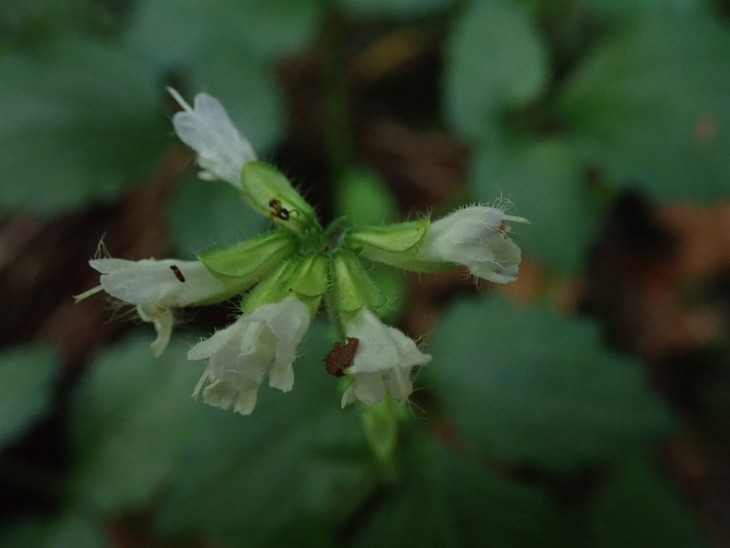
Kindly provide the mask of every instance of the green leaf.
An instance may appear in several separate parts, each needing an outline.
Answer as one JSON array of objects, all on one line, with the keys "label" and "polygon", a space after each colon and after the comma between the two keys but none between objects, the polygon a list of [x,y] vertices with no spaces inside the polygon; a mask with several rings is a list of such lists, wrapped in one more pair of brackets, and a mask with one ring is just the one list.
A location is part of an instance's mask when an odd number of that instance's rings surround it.
[{"label": "green leaf", "polygon": [[685,14],[704,8],[703,4],[698,0],[644,0],[640,1],[632,0],[585,0],[585,4],[589,7],[596,10],[601,13],[611,16],[621,17],[641,15],[647,13],[655,13],[659,14],[669,11]]},{"label": "green leaf", "polygon": [[0,531],[0,546],[8,547],[57,548],[102,548],[109,545],[105,542],[105,535],[101,525],[75,514],[69,513],[55,518],[38,517],[26,518],[13,522],[8,526]]},{"label": "green leaf", "polygon": [[418,220],[402,223],[363,227],[352,230],[348,235],[348,239],[351,246],[368,246],[380,250],[393,253],[400,253],[408,251],[418,245],[425,235],[430,223],[430,218],[425,217]]},{"label": "green leaf", "polygon": [[182,258],[193,258],[203,251],[215,245],[238,241],[261,233],[266,223],[260,216],[253,213],[248,209],[238,193],[228,185],[212,183],[188,178],[178,186],[169,203],[168,218],[169,233]]},{"label": "green leaf", "polygon": [[47,410],[52,394],[53,385],[59,365],[55,354],[50,348],[32,345],[27,345],[14,348],[0,353],[0,447],[10,441],[32,425]]},{"label": "green leaf", "polygon": [[0,143],[3,153],[0,157],[0,186],[4,208],[25,208],[49,214],[81,206],[92,200],[106,200],[117,196],[135,177],[151,167],[168,134],[158,110],[161,93],[152,74],[143,63],[113,44],[104,45],[81,38],[66,37],[44,41],[43,46],[31,51],[6,55],[0,61]]},{"label": "green leaf", "polygon": [[376,546],[384,548],[408,546],[457,548],[494,546],[514,548],[556,546],[571,546],[568,520],[557,512],[549,499],[539,491],[499,477],[485,468],[458,456],[430,446],[427,453],[417,455],[416,462],[409,466],[400,482],[387,492],[383,501],[370,512],[354,543],[355,548]]},{"label": "green leaf", "polygon": [[506,149],[490,148],[479,149],[472,165],[470,177],[475,196],[488,203],[497,191],[505,197],[508,203],[514,203],[514,211],[508,212],[527,218],[532,225],[513,224],[511,235],[520,246],[548,266],[564,271],[575,271],[582,266],[588,242],[598,220],[598,208],[585,183],[580,161],[568,144],[557,140],[547,140]]},{"label": "green leaf", "polygon": [[256,409],[251,416],[245,417],[199,404],[198,411],[202,418],[200,426],[175,464],[168,498],[164,504],[159,526],[168,535],[202,534],[225,546],[272,546],[271,540],[306,517],[313,524],[307,535],[316,537],[314,530],[324,531],[324,523],[340,520],[352,503],[340,495],[343,488],[357,482],[369,453],[357,415],[340,411],[337,379],[326,374],[323,358],[331,348],[332,342],[323,324],[314,323],[294,367],[295,373],[294,389],[286,394],[262,385]]},{"label": "green leaf", "polygon": [[545,308],[517,309],[503,300],[461,301],[445,316],[435,332],[429,350],[435,359],[423,373],[433,377],[433,384],[449,414],[463,434],[482,451],[508,461],[539,465],[563,471],[579,466],[609,462],[651,442],[666,431],[671,423],[667,411],[643,380],[640,364],[629,358],[616,355],[603,348],[594,325],[584,320],[569,319]]},{"label": "green leaf", "polygon": [[342,9],[354,15],[379,16],[387,15],[404,17],[409,16],[416,16],[431,12],[444,10],[452,6],[456,2],[453,0],[342,0]]},{"label": "green leaf", "polygon": [[70,440],[74,466],[69,481],[71,493],[94,508],[104,512],[125,510],[146,501],[168,477],[170,464],[195,427],[196,405],[190,396],[198,376],[196,369],[185,357],[186,345],[172,343],[160,359],[152,358],[146,338],[131,338],[107,350],[98,356],[78,388],[71,411]]},{"label": "green leaf", "polygon": [[705,201],[728,195],[730,175],[730,132],[726,131],[730,124],[730,72],[727,68],[730,55],[730,34],[708,16],[668,13],[655,13],[610,36],[588,56],[566,87],[559,103],[559,110],[566,122],[575,145],[589,164],[598,167],[607,174],[610,182],[624,186],[641,185],[662,199],[692,198]]},{"label": "green leaf", "polygon": [[591,506],[590,525],[593,541],[589,546],[593,548],[644,548],[648,547],[677,548],[697,548],[709,546],[700,533],[697,521],[691,514],[688,507],[678,496],[677,487],[653,471],[647,463],[633,458],[617,472],[608,485],[598,492]]},{"label": "green leaf", "polygon": [[283,109],[281,93],[275,81],[273,69],[262,62],[251,57],[250,52],[234,49],[224,41],[213,43],[206,47],[204,54],[189,63],[190,79],[188,86],[192,92],[206,91],[220,101],[225,108],[238,131],[251,143],[255,151],[259,154],[277,144],[283,136]]},{"label": "green leaf", "polygon": [[254,280],[259,279],[276,266],[293,252],[295,245],[295,239],[293,234],[284,230],[270,230],[256,237],[233,244],[217,246],[202,252],[197,258],[212,272],[221,276],[236,278],[250,278]]},{"label": "green leaf", "polygon": [[237,55],[273,58],[305,48],[314,33],[323,3],[318,0],[270,0],[264,3],[258,0],[146,0],[137,4],[128,36],[128,41],[157,65],[184,63],[192,59],[204,59],[208,54],[207,48],[211,42],[221,41]]},{"label": "green leaf", "polygon": [[350,171],[346,176],[337,190],[337,212],[351,220],[354,225],[375,225],[390,222],[396,215],[396,205],[394,197],[382,179],[373,173],[364,171]]},{"label": "green leaf", "polygon": [[146,0],[138,3],[127,37],[128,43],[155,67],[167,69],[173,68],[188,77],[187,87],[190,96],[199,91],[206,91],[221,101],[237,128],[252,144],[258,153],[276,144],[282,136],[283,119],[281,94],[275,80],[273,62],[284,54],[299,51],[307,45],[316,29],[322,3],[317,0],[273,0],[265,2],[258,0]]},{"label": "green leaf", "polygon": [[470,3],[460,15],[452,32],[447,51],[446,78],[444,83],[447,114],[455,129],[464,135],[472,138],[491,133],[499,118],[503,109],[520,107],[536,99],[542,91],[548,76],[546,55],[539,35],[532,22],[521,8],[519,3],[506,0],[489,0]]}]

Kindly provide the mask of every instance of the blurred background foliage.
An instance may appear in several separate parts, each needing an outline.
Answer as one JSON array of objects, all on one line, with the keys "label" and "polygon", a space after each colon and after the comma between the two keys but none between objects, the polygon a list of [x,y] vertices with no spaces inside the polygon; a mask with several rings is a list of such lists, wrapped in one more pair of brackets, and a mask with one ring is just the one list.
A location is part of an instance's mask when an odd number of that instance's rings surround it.
[{"label": "blurred background foliage", "polygon": [[[730,6],[718,0],[204,0],[0,0],[0,296],[4,306],[0,327],[0,545],[6,547],[114,546],[492,546],[661,547],[730,546],[730,29]],[[252,236],[267,226],[225,185],[196,180],[192,156],[175,140],[170,121],[175,107],[163,90],[172,84],[190,98],[202,89],[219,98],[261,156],[289,174],[327,221],[345,213],[363,224],[395,221],[476,201],[500,205],[533,222],[512,228],[525,257],[519,282],[502,288],[474,284],[461,270],[413,277],[373,267],[372,274],[390,297],[390,320],[423,342],[434,361],[420,373],[412,403],[402,410],[395,446],[368,446],[382,424],[377,415],[339,409],[338,384],[320,361],[333,344],[325,324],[315,324],[296,363],[296,390],[286,395],[264,388],[254,416],[243,417],[206,407],[188,397],[203,366],[185,361],[186,348],[229,319],[235,304],[187,311],[175,342],[158,361],[149,353],[150,328],[135,326],[98,298],[74,306],[70,296],[98,283],[86,263],[102,237],[112,255],[132,259],[169,256],[191,258],[207,247]]]}]

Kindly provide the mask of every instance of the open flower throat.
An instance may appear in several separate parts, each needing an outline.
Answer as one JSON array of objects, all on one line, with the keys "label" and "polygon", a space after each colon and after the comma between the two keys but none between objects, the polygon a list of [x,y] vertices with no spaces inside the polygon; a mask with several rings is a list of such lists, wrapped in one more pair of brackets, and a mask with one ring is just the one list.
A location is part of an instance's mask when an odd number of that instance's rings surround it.
[{"label": "open flower throat", "polygon": [[208,304],[241,294],[240,315],[233,323],[192,347],[188,353],[189,360],[207,360],[207,366],[194,392],[207,403],[248,415],[255,409],[258,387],[268,379],[268,385],[286,392],[293,388],[296,352],[322,302],[329,308],[339,339],[325,359],[327,373],[352,379],[342,396],[342,407],[357,400],[373,406],[387,397],[404,402],[412,391],[412,370],[432,360],[404,333],[383,323],[378,316],[386,300],[370,278],[362,260],[374,261],[417,272],[438,271],[461,263],[473,275],[499,284],[516,280],[521,251],[506,234],[507,221],[525,222],[494,207],[471,205],[432,222],[428,217],[409,222],[378,226],[351,226],[341,220],[326,228],[321,226],[312,207],[280,172],[271,165],[258,161],[250,144],[233,125],[219,101],[204,93],[197,94],[192,107],[174,90],[169,90],[183,109],[172,118],[177,136],[197,153],[201,179],[225,181],[234,187],[250,207],[271,221],[273,229],[251,239],[206,250],[194,261],[98,258],[89,262],[100,274],[100,286],[78,296],[78,300],[102,290],[117,299],[135,306],[141,319],[154,325],[158,336],[152,344],[153,354],[160,356],[169,341],[174,323],[173,309]]}]

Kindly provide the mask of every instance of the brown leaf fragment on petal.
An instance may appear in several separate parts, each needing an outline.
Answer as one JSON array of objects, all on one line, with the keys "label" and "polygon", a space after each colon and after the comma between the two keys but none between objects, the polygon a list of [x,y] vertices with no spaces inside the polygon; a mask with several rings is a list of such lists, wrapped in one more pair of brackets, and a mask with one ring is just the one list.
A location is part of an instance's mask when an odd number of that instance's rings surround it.
[{"label": "brown leaf fragment on petal", "polygon": [[346,343],[344,344],[339,341],[335,341],[334,348],[324,359],[326,366],[326,371],[333,376],[340,377],[344,375],[346,370],[351,364],[359,345],[359,339],[354,337],[346,337]]}]

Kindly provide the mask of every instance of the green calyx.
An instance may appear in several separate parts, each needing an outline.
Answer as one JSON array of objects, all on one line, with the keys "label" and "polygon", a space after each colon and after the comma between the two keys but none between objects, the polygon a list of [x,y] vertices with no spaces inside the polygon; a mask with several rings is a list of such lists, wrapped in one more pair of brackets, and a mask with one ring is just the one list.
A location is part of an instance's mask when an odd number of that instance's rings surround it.
[{"label": "green calyx", "polygon": [[427,217],[418,220],[401,223],[378,226],[372,226],[355,229],[348,233],[347,239],[349,247],[356,249],[360,248],[364,250],[371,249],[392,253],[404,253],[415,249],[422,241],[431,222]]},{"label": "green calyx", "polygon": [[294,188],[286,177],[274,167],[266,163],[257,161],[245,163],[242,169],[241,176],[242,189],[241,193],[248,204],[259,213],[267,217],[276,225],[282,228],[299,233],[322,232],[321,228],[312,207]]},{"label": "green calyx", "polygon": [[264,304],[280,301],[290,295],[294,295],[310,307],[311,313],[315,314],[322,297],[328,289],[328,257],[321,254],[311,254],[303,256],[298,254],[287,259],[274,270],[245,297],[241,304],[242,311],[247,314]]},{"label": "green calyx", "polygon": [[368,275],[361,262],[355,254],[348,250],[342,250],[332,255],[330,264],[332,275],[334,296],[332,305],[339,313],[347,316],[356,314],[361,308],[366,307],[372,310],[376,310],[384,305],[386,300],[384,296]]},{"label": "green calyx", "polygon": [[229,278],[238,278],[244,286],[247,280],[252,284],[261,279],[267,274],[282,260],[290,255],[295,250],[297,242],[296,234],[283,230],[273,230],[248,240],[229,245],[216,246],[201,253],[198,258],[212,273],[220,277]]}]

